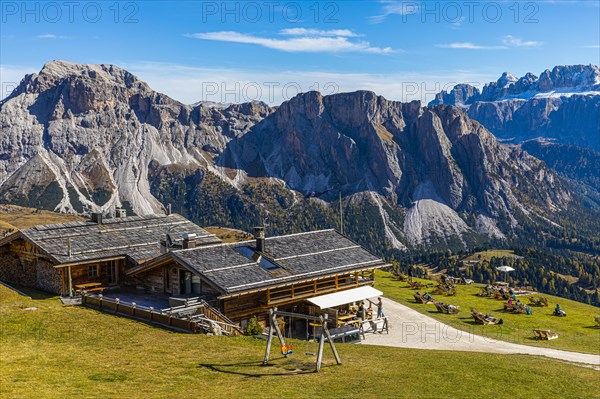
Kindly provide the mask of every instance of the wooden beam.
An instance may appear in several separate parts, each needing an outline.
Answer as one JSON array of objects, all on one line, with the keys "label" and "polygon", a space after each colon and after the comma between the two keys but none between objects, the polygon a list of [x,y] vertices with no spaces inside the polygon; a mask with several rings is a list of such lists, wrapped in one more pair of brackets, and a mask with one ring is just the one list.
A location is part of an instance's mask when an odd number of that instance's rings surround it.
[{"label": "wooden beam", "polygon": [[105,262],[113,260],[123,260],[127,257],[123,256],[118,256],[114,257],[96,259],[84,260],[85,261],[75,262],[65,263],[54,266],[55,268],[59,268],[84,265],[89,265],[89,264]]},{"label": "wooden beam", "polygon": [[72,275],[72,270],[71,266],[68,266],[68,276],[69,296],[72,297],[73,295]]}]

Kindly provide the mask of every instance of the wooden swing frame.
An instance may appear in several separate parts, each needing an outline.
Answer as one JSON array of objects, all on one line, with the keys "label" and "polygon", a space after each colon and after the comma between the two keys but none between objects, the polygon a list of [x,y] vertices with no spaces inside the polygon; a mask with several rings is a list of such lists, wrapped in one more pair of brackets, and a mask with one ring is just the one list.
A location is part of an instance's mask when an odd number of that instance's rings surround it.
[{"label": "wooden swing frame", "polygon": [[[270,323],[263,365],[268,365],[271,347],[273,339],[274,333],[275,332],[280,342],[280,346],[286,346],[283,335],[277,323],[277,316],[281,316],[321,322],[323,332],[320,337],[315,368],[315,372],[320,371],[325,343],[325,338],[327,338],[337,364],[341,365],[342,363],[334,343],[327,326],[328,320],[328,315],[314,316],[304,314],[281,311],[278,311],[276,307],[269,310],[269,317]],[[283,355],[287,357],[287,353]]]}]

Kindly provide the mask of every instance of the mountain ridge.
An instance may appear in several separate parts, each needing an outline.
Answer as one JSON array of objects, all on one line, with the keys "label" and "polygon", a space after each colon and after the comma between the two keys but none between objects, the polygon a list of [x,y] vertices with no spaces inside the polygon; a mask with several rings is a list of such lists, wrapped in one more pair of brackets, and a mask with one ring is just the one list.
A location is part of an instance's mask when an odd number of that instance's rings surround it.
[{"label": "mountain ridge", "polygon": [[540,137],[564,144],[571,144],[592,149],[596,151],[600,151],[600,68],[595,65],[580,65],[557,66],[550,70],[546,70],[538,77],[530,72],[518,79],[506,72],[495,82],[487,83],[480,91],[477,87],[467,84],[458,84],[451,91],[438,93],[429,105],[449,104],[459,107],[467,112],[470,118],[477,120],[498,137],[518,143]]},{"label": "mountain ridge", "polygon": [[[337,193],[344,194],[347,214],[362,222],[348,228],[359,236],[381,234],[391,249],[400,250],[423,245],[470,246],[487,239],[502,240],[522,233],[526,225],[559,226],[545,210],[567,210],[579,201],[567,182],[520,148],[502,145],[479,123],[472,120],[460,109],[445,105],[422,107],[419,102],[399,103],[367,91],[324,96],[316,92],[302,93],[274,108],[262,103],[233,104],[223,108],[208,105],[188,106],[157,92],[125,70],[113,66],[72,64],[61,61],[45,65],[39,74],[27,75],[15,91],[0,105],[0,200],[70,212],[107,211],[123,206],[139,214],[161,212],[168,201],[204,223],[246,227],[270,217],[275,229],[294,230],[290,223],[325,225],[335,223]],[[307,221],[289,220],[290,214],[303,214]]]}]

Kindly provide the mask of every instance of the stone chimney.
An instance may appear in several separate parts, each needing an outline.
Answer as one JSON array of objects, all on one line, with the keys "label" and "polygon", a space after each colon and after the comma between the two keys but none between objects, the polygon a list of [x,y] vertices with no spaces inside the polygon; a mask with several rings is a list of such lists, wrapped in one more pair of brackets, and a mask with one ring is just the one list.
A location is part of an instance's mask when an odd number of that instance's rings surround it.
[{"label": "stone chimney", "polygon": [[116,211],[116,215],[114,215],[118,218],[123,218],[127,216],[126,210],[122,208],[117,208]]},{"label": "stone chimney", "polygon": [[254,234],[256,241],[256,248],[258,252],[265,252],[265,228],[261,226],[259,227],[255,227],[254,230]]},{"label": "stone chimney", "polygon": [[92,212],[91,215],[91,221],[96,223],[98,224],[102,224],[103,222],[103,216],[102,212]]},{"label": "stone chimney", "polygon": [[197,235],[192,233],[193,234],[183,234],[181,235],[182,239],[182,248],[185,249],[191,249],[196,247],[196,239]]},{"label": "stone chimney", "polygon": [[166,214],[169,215],[173,214],[172,213],[172,205],[169,203],[167,206],[166,210]]}]

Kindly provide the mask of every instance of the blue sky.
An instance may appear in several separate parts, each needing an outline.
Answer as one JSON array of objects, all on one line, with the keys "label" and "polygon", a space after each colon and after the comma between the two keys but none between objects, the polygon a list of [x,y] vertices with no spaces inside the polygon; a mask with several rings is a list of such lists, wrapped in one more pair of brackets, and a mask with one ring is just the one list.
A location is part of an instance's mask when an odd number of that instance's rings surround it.
[{"label": "blue sky", "polygon": [[1,97],[5,97],[25,73],[38,72],[47,61],[59,59],[82,63],[111,63],[130,70],[157,90],[185,103],[200,101],[240,102],[254,99],[276,104],[301,91],[316,89],[326,93],[367,89],[395,100],[429,100],[435,92],[459,82],[470,82],[480,86],[508,71],[517,76],[530,72],[537,74],[558,64],[600,64],[600,2],[595,0],[511,1],[267,1],[182,1],[107,1],[1,2],[0,67]]}]

